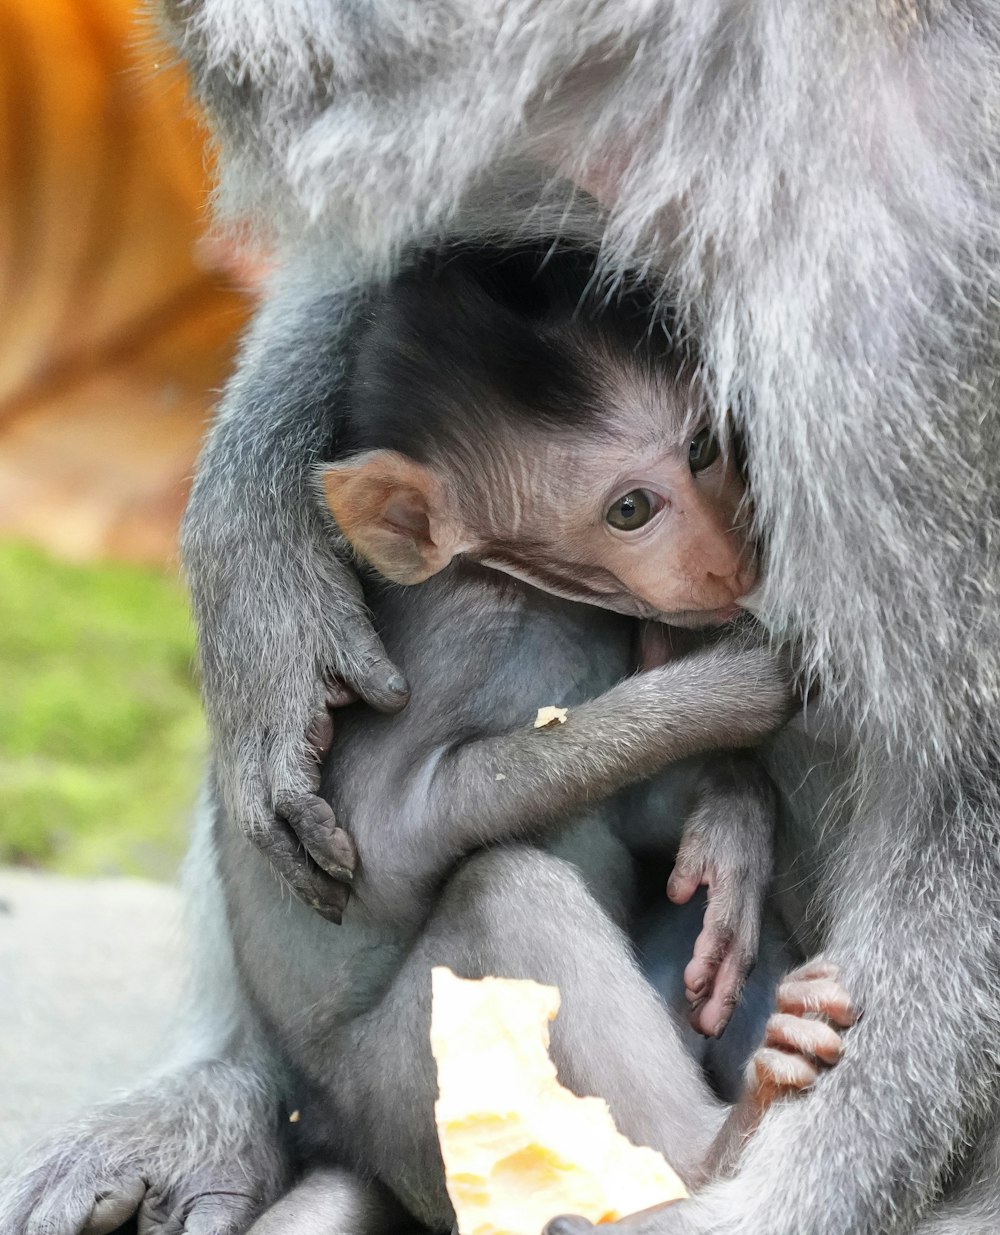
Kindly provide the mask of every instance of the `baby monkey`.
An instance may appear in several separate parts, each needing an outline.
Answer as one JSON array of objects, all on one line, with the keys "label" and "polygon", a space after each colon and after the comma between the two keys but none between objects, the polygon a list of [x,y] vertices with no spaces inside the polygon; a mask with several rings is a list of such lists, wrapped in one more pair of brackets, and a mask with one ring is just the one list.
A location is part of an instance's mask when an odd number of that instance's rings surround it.
[{"label": "baby monkey", "polygon": [[356,456],[329,469],[323,485],[343,535],[386,578],[405,584],[419,584],[460,554],[561,596],[678,627],[712,627],[739,616],[738,602],[756,583],[755,555],[747,534],[745,489],[734,453],[721,450],[699,387],[695,361],[654,323],[653,303],[640,287],[620,293],[609,307],[595,294],[593,256],[577,251],[458,249],[425,261],[398,279],[374,303],[355,346],[352,397],[356,407],[337,449]]},{"label": "baby monkey", "polygon": [[[561,1080],[577,1093],[603,1096],[624,1134],[663,1153],[692,1185],[730,1166],[770,1100],[811,1083],[819,1068],[835,1063],[854,1013],[834,971],[818,962],[783,984],[746,1089],[731,1111],[712,1094],[663,1002],[635,964],[628,928],[640,907],[635,854],[668,846],[673,824],[638,793],[621,793],[683,757],[751,747],[787,719],[797,704],[786,659],[758,640],[727,640],[635,675],[637,616],[669,617],[690,627],[724,624],[755,575],[738,518],[744,491],[735,465],[719,448],[703,416],[694,379],[665,338],[649,334],[650,311],[636,292],[605,313],[588,293],[588,258],[578,254],[497,253],[477,248],[420,264],[376,298],[355,342],[339,462],[323,471],[322,488],[343,535],[372,568],[367,595],[387,650],[408,672],[413,698],[398,718],[345,709],[323,788],[353,838],[360,860],[341,926],[331,926],[299,904],[283,905],[263,860],[226,827],[217,837],[243,983],[280,1046],[287,1070],[297,1159],[319,1168],[261,1221],[260,1231],[292,1231],[328,1208],[323,1230],[336,1231],[358,1177],[375,1180],[432,1230],[452,1221],[434,1125],[435,1071],[429,1048],[430,970],[443,963],[464,977],[528,977],[560,987],[563,998],[551,1045]],[[769,868],[773,802],[753,763],[733,755],[724,786],[713,795],[712,771],[685,829],[690,861],[674,874],[680,901],[707,870],[715,871],[756,926]],[[570,709],[565,723],[534,729],[535,709],[556,702]],[[597,592],[605,608],[575,602]]]},{"label": "baby monkey", "polygon": [[[326,471],[326,498],[347,541],[385,578],[404,584],[420,583],[456,559],[478,562],[558,595],[633,616],[670,622],[637,627],[636,668],[662,665],[681,641],[677,627],[718,628],[741,613],[737,603],[756,583],[756,558],[747,534],[746,490],[733,452],[724,452],[709,422],[693,359],[656,327],[650,298],[639,286],[606,307],[594,290],[594,255],[576,250],[458,248],[424,260],[375,298],[354,350],[350,423],[337,448],[353,456]],[[645,822],[667,796],[674,819],[692,809],[668,892],[678,905],[691,899],[702,882],[709,884],[709,912],[684,979],[694,1028],[707,1035],[721,1034],[756,954],[761,900],[769,873],[774,799],[769,780],[752,755],[712,757],[635,792],[625,822],[637,822],[640,847],[647,852],[652,838]],[[656,832],[662,850],[680,839],[661,818]]]},{"label": "baby monkey", "polygon": [[[789,975],[776,990],[776,1010],[766,1025],[763,1042],[746,1067],[746,1085],[701,1162],[689,1169],[686,1182],[691,1189],[728,1174],[735,1168],[741,1149],[771,1103],[809,1088],[822,1070],[836,1065],[843,1052],[842,1034],[857,1018],[835,967],[819,958]],[[312,1169],[255,1223],[249,1235],[375,1235],[388,1231],[411,1229],[394,1198],[378,1183],[339,1167],[320,1166]],[[562,1217],[559,1223],[560,1230],[572,1229],[566,1223],[578,1224],[581,1232],[591,1227],[584,1219]]]}]

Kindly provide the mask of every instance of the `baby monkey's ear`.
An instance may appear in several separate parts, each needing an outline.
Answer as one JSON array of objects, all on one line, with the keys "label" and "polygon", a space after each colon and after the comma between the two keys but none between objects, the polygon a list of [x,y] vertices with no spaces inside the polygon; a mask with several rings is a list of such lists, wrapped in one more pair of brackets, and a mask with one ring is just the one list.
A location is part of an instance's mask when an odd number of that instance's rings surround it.
[{"label": "baby monkey's ear", "polygon": [[393,451],[383,450],[364,453],[344,462],[330,465],[321,475],[326,500],[341,531],[352,547],[386,578],[402,584],[417,584],[443,569],[464,546],[458,525],[449,513],[443,485],[432,469]]}]

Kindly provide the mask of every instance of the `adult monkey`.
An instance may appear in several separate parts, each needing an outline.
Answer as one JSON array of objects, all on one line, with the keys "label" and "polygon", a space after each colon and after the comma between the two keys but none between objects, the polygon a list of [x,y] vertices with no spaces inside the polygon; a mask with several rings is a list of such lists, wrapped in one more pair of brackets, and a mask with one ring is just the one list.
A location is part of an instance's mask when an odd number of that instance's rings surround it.
[{"label": "adult monkey", "polygon": [[[608,271],[646,261],[664,270],[700,334],[719,409],[730,405],[746,434],[757,515],[771,555],[765,608],[772,622],[799,635],[820,673],[834,718],[855,738],[856,782],[847,834],[822,888],[826,945],[866,1012],[843,1063],[807,1103],[771,1114],[734,1179],[641,1225],[661,1235],[682,1231],[764,1234],[983,1231],[998,1203],[995,1124],[1000,1118],[1000,917],[991,907],[1000,869],[997,751],[1000,684],[1000,543],[996,237],[1000,232],[1000,17],[986,0],[755,0],[510,0],[492,5],[307,5],[296,0],[171,0],[168,14],[223,143],[223,200],[265,222],[281,244],[322,236],[361,278],[389,266],[401,245],[432,240],[439,227],[481,225],[473,200],[488,174],[516,178],[519,159],[540,156],[602,197]],[[188,522],[187,557],[200,617],[208,699],[228,802],[246,828],[262,835],[315,904],[337,898],[317,867],[295,876],[289,827],[308,828],[311,786],[304,733],[321,698],[323,670],[331,666],[373,702],[392,705],[392,669],[365,628],[346,570],[321,547],[321,528],[304,499],[308,462],[324,445],[335,344],[309,339],[310,299],[325,294],[315,261],[297,287],[287,280],[264,310],[208,456]],[[344,598],[335,614],[324,608],[331,588]]]}]

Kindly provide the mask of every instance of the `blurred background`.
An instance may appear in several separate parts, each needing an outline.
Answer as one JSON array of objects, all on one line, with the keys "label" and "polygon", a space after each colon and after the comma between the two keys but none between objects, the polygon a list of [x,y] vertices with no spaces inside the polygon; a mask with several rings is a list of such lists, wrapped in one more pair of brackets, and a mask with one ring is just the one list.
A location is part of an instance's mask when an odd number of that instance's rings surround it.
[{"label": "blurred background", "polygon": [[251,274],[222,243],[208,239],[210,171],[204,137],[178,68],[132,0],[2,0],[0,10],[0,865],[78,875],[171,877],[183,850],[188,815],[197,787],[206,744],[193,671],[194,641],[177,561],[176,531],[201,436],[251,303]]},{"label": "blurred background", "polygon": [[198,447],[252,303],[251,274],[222,243],[208,239],[210,169],[203,131],[187,97],[182,73],[140,12],[141,0],[0,0],[0,1009],[0,1164],[44,1130],[145,1076],[167,1049],[187,970],[179,898],[169,884],[183,851],[207,746],[194,673],[194,638],[177,560],[177,530]]}]

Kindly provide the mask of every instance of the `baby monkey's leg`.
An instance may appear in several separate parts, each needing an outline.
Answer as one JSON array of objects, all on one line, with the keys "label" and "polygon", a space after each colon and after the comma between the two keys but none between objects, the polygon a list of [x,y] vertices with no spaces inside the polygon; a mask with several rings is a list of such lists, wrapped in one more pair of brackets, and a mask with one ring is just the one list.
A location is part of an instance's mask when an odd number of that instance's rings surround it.
[{"label": "baby monkey's leg", "polygon": [[[824,1069],[836,1065],[843,1051],[842,1031],[853,1025],[858,1017],[840,980],[837,968],[819,957],[789,974],[779,987],[776,998],[777,1009],[768,1022],[762,1046],[755,1052],[747,1068],[747,1084],[741,1099],[736,1103],[706,1155],[699,1175],[688,1180],[694,1187],[734,1171],[743,1146],[754,1131],[765,1111],[778,1098],[808,1089]],[[584,1235],[594,1228],[588,1220],[576,1215],[562,1215],[548,1223],[542,1235]],[[616,1226],[646,1230],[649,1217],[667,1204],[625,1218]]]},{"label": "baby monkey's leg", "polygon": [[340,1168],[318,1168],[309,1172],[283,1197],[258,1219],[247,1235],[382,1235],[420,1235],[425,1230],[412,1220],[385,1190],[377,1183]]},{"label": "baby monkey's leg", "polygon": [[765,1111],[777,1099],[810,1088],[822,1071],[837,1064],[843,1052],[843,1032],[854,1024],[858,1016],[843,985],[837,967],[818,957],[790,974],[779,986],[776,997],[776,1010],[767,1023],[763,1042],[748,1064],[746,1087],[709,1150],[703,1169],[703,1180],[731,1172],[747,1139],[752,1135]]},{"label": "baby monkey's leg", "polygon": [[304,1125],[328,1117],[342,1159],[383,1182],[416,1217],[434,1229],[451,1224],[454,1216],[446,1188],[434,1114],[437,1085],[436,1065],[430,1051],[431,969],[444,964],[466,979],[490,975],[539,981],[560,988],[562,1004],[552,1028],[551,1053],[563,1084],[578,1094],[604,1097],[621,1131],[636,1144],[656,1147],[682,1175],[691,1176],[703,1160],[725,1117],[688,1052],[670,1015],[635,964],[626,935],[612,923],[571,863],[529,847],[500,846],[467,859],[452,876],[422,933],[377,1006],[347,1024],[326,1025],[312,1013],[309,1073],[316,1081],[317,1098],[296,1098]]}]

